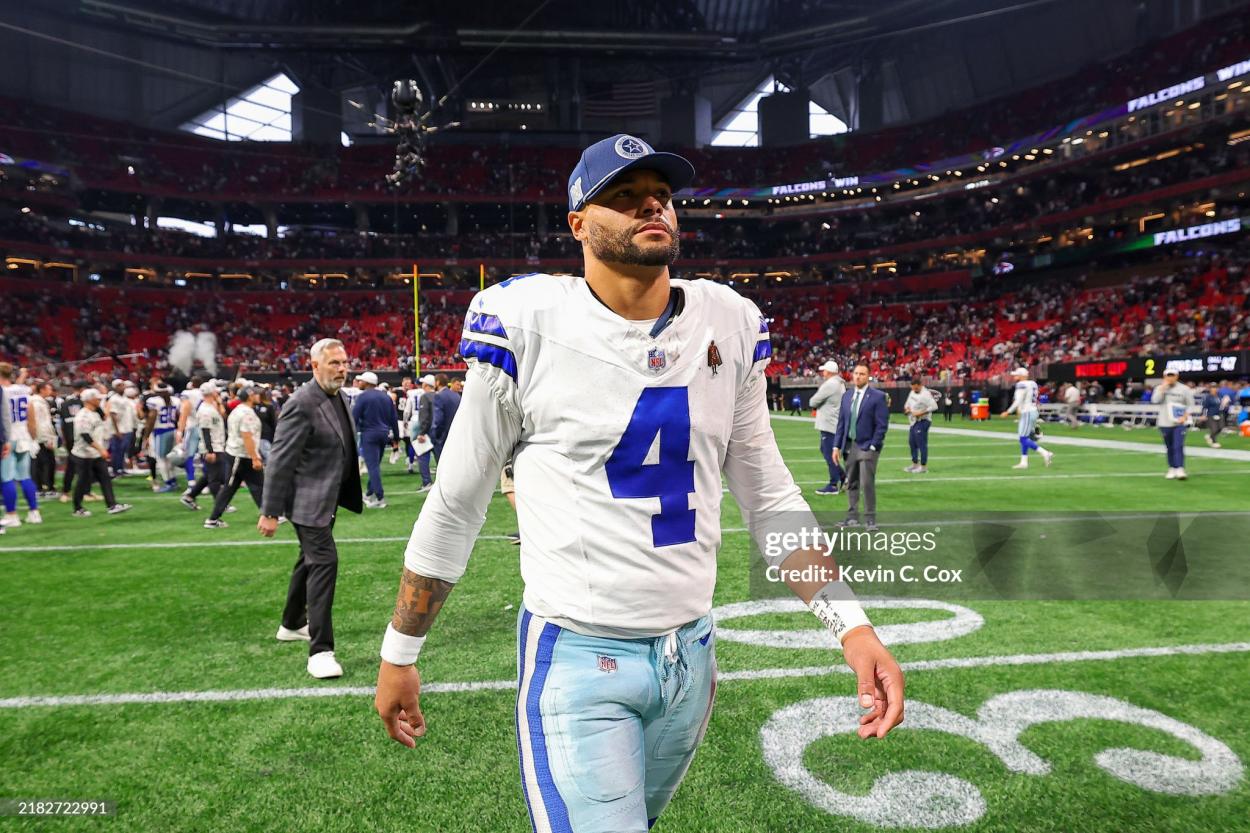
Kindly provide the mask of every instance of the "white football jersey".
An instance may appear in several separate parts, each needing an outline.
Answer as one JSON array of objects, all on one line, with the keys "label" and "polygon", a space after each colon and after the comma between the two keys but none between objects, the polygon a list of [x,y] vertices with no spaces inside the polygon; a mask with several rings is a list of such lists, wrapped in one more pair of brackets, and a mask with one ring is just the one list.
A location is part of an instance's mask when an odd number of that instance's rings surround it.
[{"label": "white football jersey", "polygon": [[8,441],[14,443],[20,440],[27,441],[33,437],[29,427],[31,389],[28,385],[10,384],[4,388],[4,404],[5,410],[3,417],[7,432]]},{"label": "white football jersey", "polygon": [[203,400],[203,395],[197,388],[189,388],[179,393],[179,399],[190,402],[189,414],[193,417],[198,410],[199,405]]},{"label": "white football jersey", "polygon": [[1012,410],[1022,413],[1038,410],[1039,387],[1036,381],[1030,379],[1017,382],[1015,386]]},{"label": "white football jersey", "polygon": [[159,434],[168,432],[176,429],[179,406],[176,400],[172,400],[167,404],[164,398],[157,396],[151,396],[146,401],[147,409],[155,411],[157,416],[153,428],[153,433]]},{"label": "white football jersey", "polygon": [[469,307],[460,351],[470,365],[464,397],[442,455],[439,476],[415,526],[406,554],[406,566],[419,574],[451,581],[460,579],[503,463],[513,457],[526,605],[530,612],[579,632],[605,636],[659,636],[708,613],[711,607],[721,529],[722,472],[758,541],[769,527],[816,523],[780,456],[769,424],[764,373],[771,351],[767,328],[755,305],[724,286],[706,281],[673,280],[681,300],[669,323],[653,338],[650,321],[639,325],[621,318],[595,298],[584,278],[536,274],[513,278],[477,294]]}]

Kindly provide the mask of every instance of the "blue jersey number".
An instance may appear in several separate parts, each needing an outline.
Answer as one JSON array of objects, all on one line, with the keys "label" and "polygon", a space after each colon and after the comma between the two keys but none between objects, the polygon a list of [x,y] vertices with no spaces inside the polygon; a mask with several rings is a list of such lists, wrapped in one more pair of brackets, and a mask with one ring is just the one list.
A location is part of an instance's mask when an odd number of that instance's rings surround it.
[{"label": "blue jersey number", "polygon": [[[691,428],[687,387],[658,387],[645,389],[637,402],[629,423],[606,464],[608,483],[615,498],[660,498],[660,512],[652,517],[653,542],[656,547],[695,542],[695,510],[689,508],[688,496],[694,492],[694,462],[688,459]],[[644,461],[658,433],[659,437],[658,462],[649,464]]]},{"label": "blue jersey number", "polygon": [[14,398],[9,401],[10,409],[11,423],[26,422],[28,414],[28,401],[26,396]]}]

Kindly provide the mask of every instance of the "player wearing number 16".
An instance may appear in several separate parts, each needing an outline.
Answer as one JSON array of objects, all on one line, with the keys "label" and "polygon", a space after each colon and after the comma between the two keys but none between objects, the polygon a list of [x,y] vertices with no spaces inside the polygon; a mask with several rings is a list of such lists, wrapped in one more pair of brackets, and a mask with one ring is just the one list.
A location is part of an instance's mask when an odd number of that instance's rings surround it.
[{"label": "player wearing number 16", "polygon": [[[513,458],[525,590],[517,628],[519,682],[516,715],[522,789],[535,831],[646,831],[674,794],[708,725],[715,689],[715,638],[710,618],[720,526],[723,474],[755,538],[816,524],[778,451],[769,421],[764,374],[771,352],[767,324],[753,303],[718,283],[669,279],[680,246],[672,193],[691,184],[694,168],[680,156],[656,152],[639,138],[621,134],[587,147],[568,181],[569,224],[585,255],[585,278],[536,274],[509,279],[478,294],[469,306],[460,351],[470,364],[460,410],[448,438],[438,476],[410,536],[395,614],[385,635],[375,705],[392,739],[409,746],[426,732],[415,662],[435,616],[463,573],[502,466]],[[845,659],[856,673],[863,715],[860,737],[883,737],[903,716],[903,676],[845,585],[791,585],[841,642]],[[790,568],[828,559],[817,551],[797,551],[777,560]]]}]

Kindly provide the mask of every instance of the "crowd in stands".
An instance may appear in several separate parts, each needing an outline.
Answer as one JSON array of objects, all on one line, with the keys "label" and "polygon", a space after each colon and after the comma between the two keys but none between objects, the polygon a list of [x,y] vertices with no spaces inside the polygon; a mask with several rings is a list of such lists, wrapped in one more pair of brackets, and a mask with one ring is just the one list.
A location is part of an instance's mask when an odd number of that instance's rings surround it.
[{"label": "crowd in stands", "polygon": [[1033,366],[1090,358],[1250,348],[1250,243],[1243,241],[1235,245],[1217,247],[1160,275],[1132,278],[1120,285],[1075,288],[1066,280],[1023,282],[1019,288],[1007,289],[1004,284],[987,283],[947,301],[916,303],[882,301],[871,305],[828,304],[828,297],[813,289],[773,293],[759,300],[763,312],[772,319],[773,360],[769,374],[815,377],[818,366],[827,359],[868,361],[875,378],[902,381],[916,374],[936,381],[993,378],[1018,365]]},{"label": "crowd in stands", "polygon": [[[774,376],[809,376],[825,359],[867,360],[879,380],[905,379],[916,373],[935,380],[982,379],[999,375],[1011,367],[1088,358],[1250,347],[1250,242],[1212,247],[1159,275],[1133,277],[1114,287],[1065,279],[953,284],[943,299],[906,294],[868,299],[847,285],[763,289],[740,285],[770,320],[774,354],[768,373]],[[48,378],[71,373],[67,361],[98,356],[119,356],[130,365],[160,371],[171,335],[178,330],[214,332],[220,362],[247,370],[285,372],[308,369],[307,345],[324,335],[342,337],[358,367],[405,370],[413,365],[410,296],[402,291],[226,293],[82,286],[49,288],[36,282],[11,281],[3,291],[8,312],[0,343],[0,360],[9,360]],[[464,312],[471,291],[428,292],[422,306],[422,369],[463,369],[458,349]]]},{"label": "crowd in stands", "polygon": [[[858,211],[823,215],[804,220],[776,220],[761,228],[759,220],[683,218],[682,254],[685,259],[787,258],[888,247],[903,243],[975,235],[985,236],[1010,224],[1033,223],[1080,208],[1092,215],[1100,206],[1125,196],[1148,194],[1156,189],[1231,172],[1250,170],[1250,142],[1229,148],[1224,140],[1228,127],[1218,126],[1195,132],[1183,140],[1192,149],[1166,159],[1117,171],[1112,160],[1073,165],[970,191],[957,190],[938,199],[904,204],[883,203]],[[206,238],[178,230],[94,223],[97,228],[67,224],[66,217],[27,208],[25,213],[14,202],[0,205],[0,240],[35,243],[76,251],[98,251],[232,261],[402,259],[513,257],[533,261],[580,258],[580,245],[564,232],[539,235],[532,230],[514,232],[475,222],[473,230],[452,235],[428,232],[396,235],[322,229],[294,230],[274,239],[234,232]],[[1136,231],[1135,215],[1121,208],[1102,225],[1103,236]],[[1152,203],[1152,212],[1168,215],[1193,202],[1193,193]],[[899,265],[902,271],[913,267],[914,260]],[[563,227],[560,217],[552,225]]]}]

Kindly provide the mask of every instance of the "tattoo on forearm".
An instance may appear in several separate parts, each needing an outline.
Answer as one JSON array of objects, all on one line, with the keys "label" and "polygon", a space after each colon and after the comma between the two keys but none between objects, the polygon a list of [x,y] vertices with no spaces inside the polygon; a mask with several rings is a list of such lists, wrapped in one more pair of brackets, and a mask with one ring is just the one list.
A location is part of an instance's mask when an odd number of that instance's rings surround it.
[{"label": "tattoo on forearm", "polygon": [[397,599],[395,612],[391,623],[395,630],[411,636],[424,636],[455,584],[450,582],[418,575],[405,568]]}]

